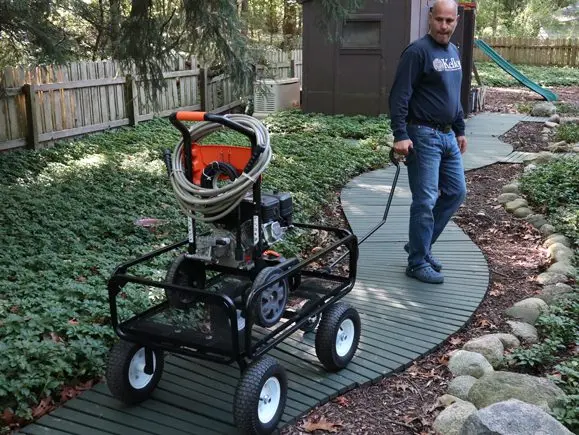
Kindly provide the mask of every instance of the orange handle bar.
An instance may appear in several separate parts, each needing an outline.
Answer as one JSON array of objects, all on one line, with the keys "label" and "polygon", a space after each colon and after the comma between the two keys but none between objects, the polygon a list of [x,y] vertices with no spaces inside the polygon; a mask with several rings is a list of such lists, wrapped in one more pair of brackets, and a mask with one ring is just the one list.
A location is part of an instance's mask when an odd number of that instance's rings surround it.
[{"label": "orange handle bar", "polygon": [[179,111],[174,115],[176,115],[176,119],[180,121],[188,121],[195,122],[204,121],[205,119],[206,112],[194,111]]}]

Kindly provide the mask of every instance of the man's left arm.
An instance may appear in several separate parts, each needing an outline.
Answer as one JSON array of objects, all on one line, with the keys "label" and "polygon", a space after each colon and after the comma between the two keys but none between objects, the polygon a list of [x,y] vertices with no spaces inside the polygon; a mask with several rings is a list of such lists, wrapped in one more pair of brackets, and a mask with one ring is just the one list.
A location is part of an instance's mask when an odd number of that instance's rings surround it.
[{"label": "man's left arm", "polygon": [[467,140],[465,135],[465,131],[464,112],[461,106],[458,116],[455,121],[452,125],[452,128],[456,136],[457,141],[461,154],[464,154],[467,148]]}]

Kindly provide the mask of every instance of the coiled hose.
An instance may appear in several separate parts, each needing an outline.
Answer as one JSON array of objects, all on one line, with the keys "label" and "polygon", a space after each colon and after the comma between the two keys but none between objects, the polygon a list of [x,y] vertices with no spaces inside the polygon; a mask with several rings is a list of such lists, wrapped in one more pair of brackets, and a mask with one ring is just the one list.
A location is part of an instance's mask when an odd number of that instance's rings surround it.
[{"label": "coiled hose", "polygon": [[[268,130],[260,121],[250,116],[242,114],[230,114],[225,117],[252,130],[255,134],[258,147],[262,147],[262,152],[258,155],[254,164],[248,172],[244,172],[232,182],[221,187],[206,188],[195,184],[187,179],[183,159],[183,139],[177,144],[172,155],[172,164],[171,183],[177,200],[184,213],[193,219],[205,222],[214,222],[226,216],[236,208],[250,190],[257,179],[264,172],[271,160],[272,155]],[[198,142],[205,137],[223,127],[222,125],[214,122],[203,121],[193,125],[190,130],[192,142]]]}]

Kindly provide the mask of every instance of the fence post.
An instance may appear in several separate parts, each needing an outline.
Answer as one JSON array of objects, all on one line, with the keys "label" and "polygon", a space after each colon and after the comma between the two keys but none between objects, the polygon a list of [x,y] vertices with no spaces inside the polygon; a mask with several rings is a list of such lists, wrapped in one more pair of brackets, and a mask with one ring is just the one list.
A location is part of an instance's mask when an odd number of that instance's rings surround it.
[{"label": "fence post", "polygon": [[138,121],[138,115],[137,92],[136,83],[134,77],[130,74],[126,76],[125,88],[127,117],[129,118],[129,125],[133,126],[137,125]]},{"label": "fence post", "polygon": [[39,143],[38,120],[36,108],[37,103],[36,100],[36,93],[34,85],[30,84],[24,84],[22,88],[25,98],[27,129],[27,147],[35,150],[39,148]]},{"label": "fence post", "polygon": [[292,59],[290,61],[290,73],[289,78],[293,78],[296,77],[295,68],[295,61],[296,60]]},{"label": "fence post", "polygon": [[207,71],[205,67],[199,69],[199,77],[200,99],[201,111],[210,111],[207,106],[208,104],[208,83]]}]

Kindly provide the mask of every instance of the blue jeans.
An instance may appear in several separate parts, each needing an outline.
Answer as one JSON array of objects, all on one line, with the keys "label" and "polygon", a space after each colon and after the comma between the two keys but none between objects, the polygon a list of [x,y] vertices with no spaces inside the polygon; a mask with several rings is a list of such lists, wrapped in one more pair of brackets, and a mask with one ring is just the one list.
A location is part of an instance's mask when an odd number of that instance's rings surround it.
[{"label": "blue jeans", "polygon": [[419,268],[429,265],[426,259],[431,253],[431,247],[436,241],[452,216],[457,210],[466,197],[466,186],[462,156],[458,147],[454,132],[444,133],[429,127],[417,125],[408,125],[407,130],[409,136],[413,143],[414,152],[407,157],[407,164],[409,183],[412,194],[412,202],[410,210],[408,267]]}]

